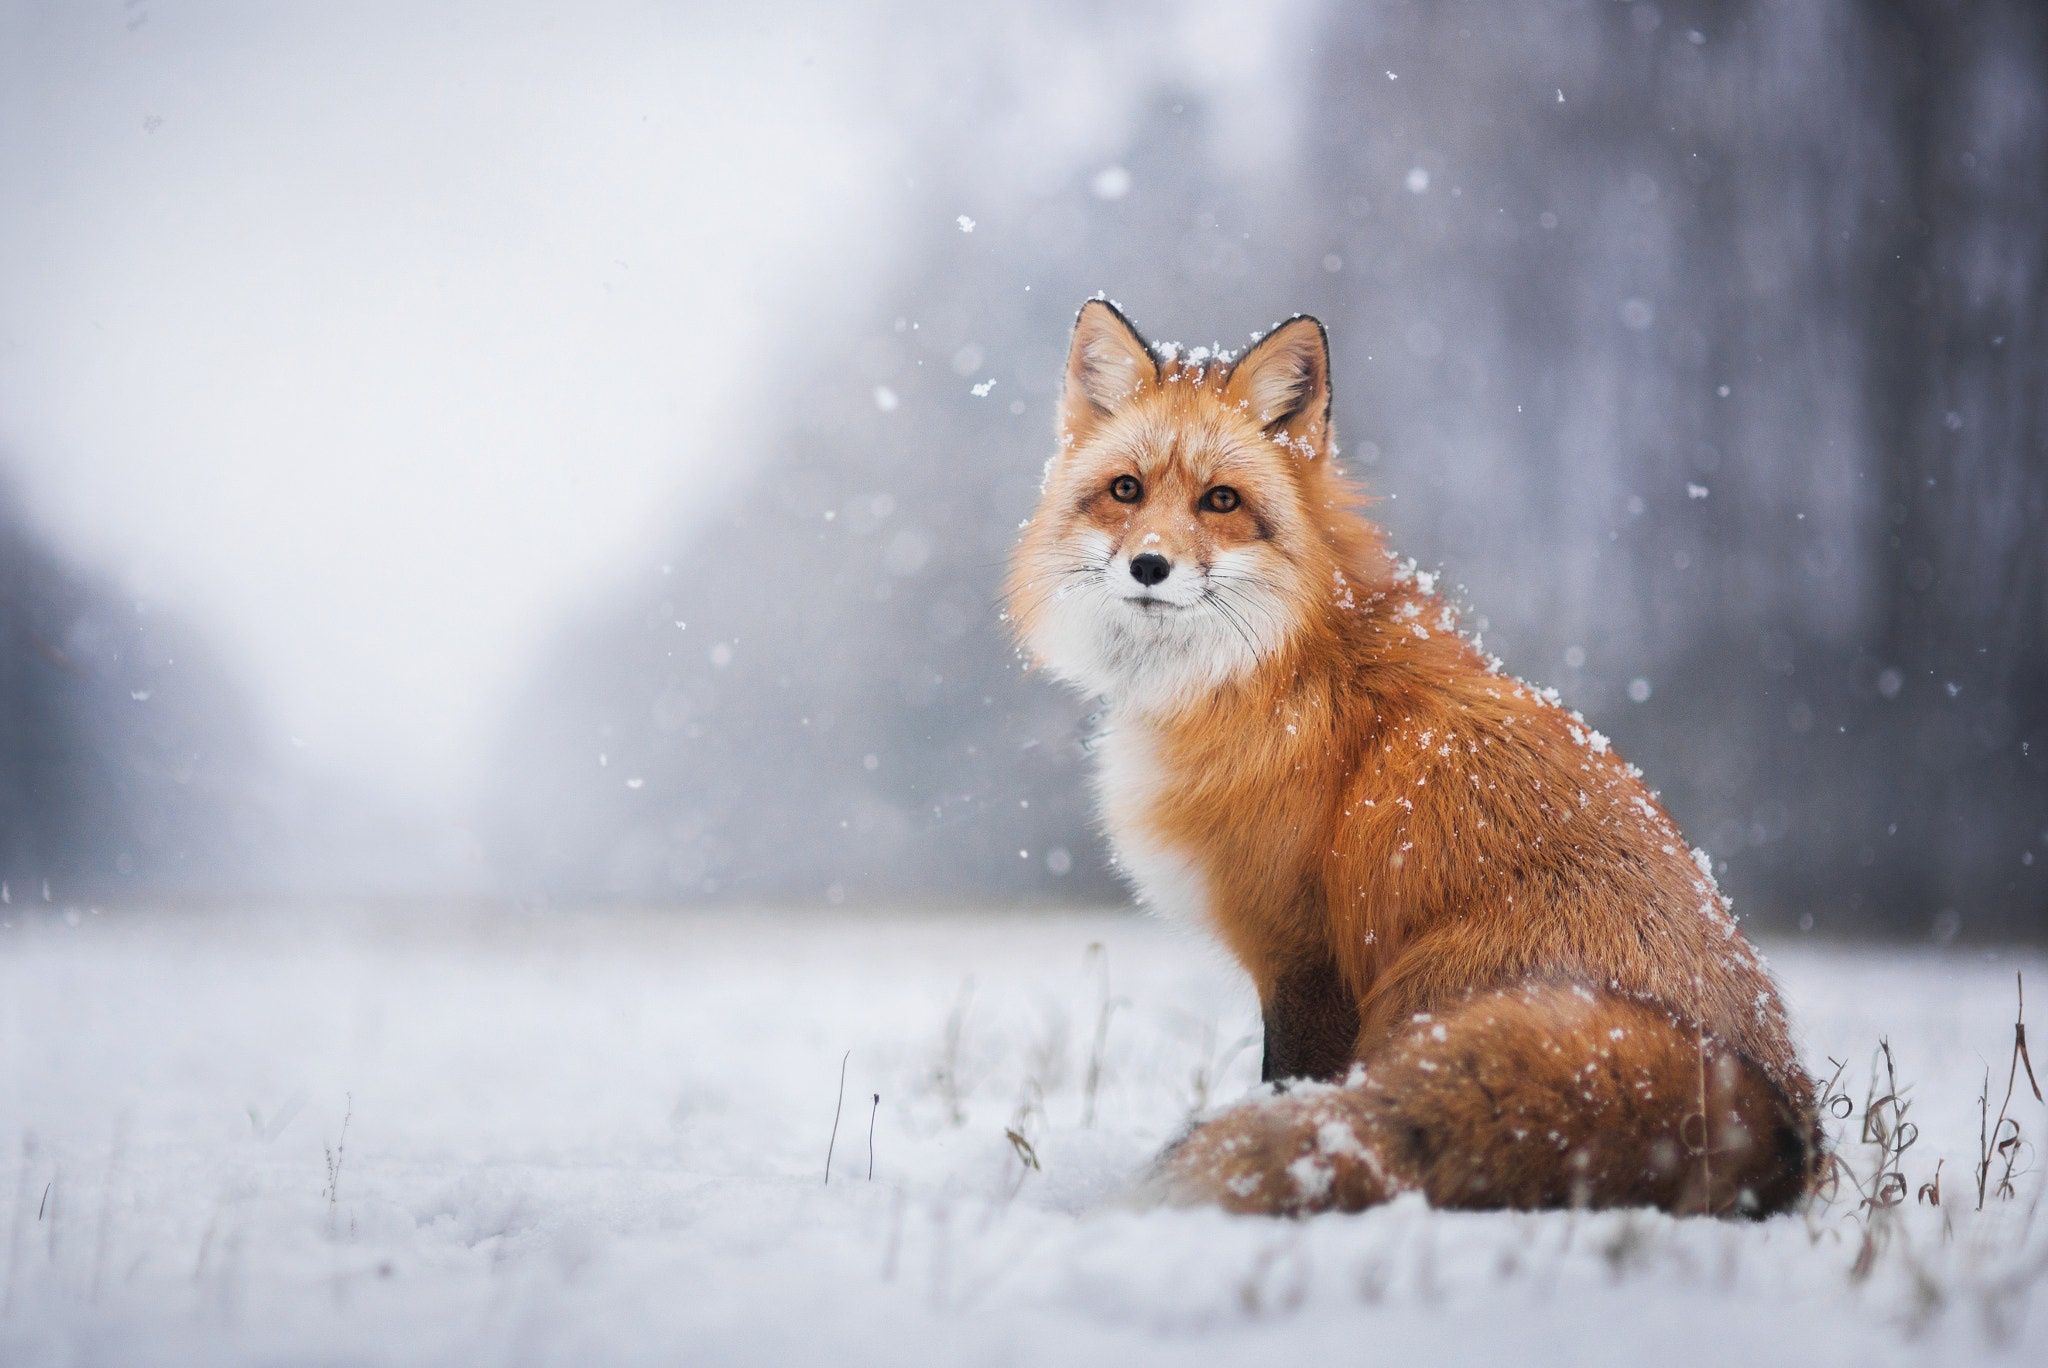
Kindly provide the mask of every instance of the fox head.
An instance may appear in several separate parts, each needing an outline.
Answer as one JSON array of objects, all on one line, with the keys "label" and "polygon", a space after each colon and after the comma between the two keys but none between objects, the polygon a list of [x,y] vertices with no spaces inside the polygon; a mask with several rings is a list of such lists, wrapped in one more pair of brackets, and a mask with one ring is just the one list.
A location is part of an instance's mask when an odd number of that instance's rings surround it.
[{"label": "fox head", "polygon": [[1115,306],[1095,298],[1078,315],[1067,362],[1057,450],[1047,465],[1040,503],[1021,534],[1007,585],[1010,618],[1028,654],[1070,683],[1143,711],[1166,713],[1246,674],[1297,638],[1344,580],[1347,541],[1358,527],[1335,469],[1327,338],[1319,321],[1298,315],[1234,357],[1151,348]]}]

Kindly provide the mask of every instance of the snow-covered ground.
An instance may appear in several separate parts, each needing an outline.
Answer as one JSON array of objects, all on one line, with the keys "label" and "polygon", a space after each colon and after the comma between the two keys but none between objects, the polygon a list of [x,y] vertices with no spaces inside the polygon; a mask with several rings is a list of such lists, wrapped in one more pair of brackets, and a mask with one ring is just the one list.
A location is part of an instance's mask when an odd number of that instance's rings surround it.
[{"label": "snow-covered ground", "polygon": [[[1256,1077],[1253,1002],[1216,952],[1170,928],[1122,914],[436,916],[65,915],[12,907],[0,943],[0,1364],[557,1363],[1185,1363],[1199,1361],[1706,1363],[2044,1362],[2048,1309],[2026,1305],[2048,1274],[2048,1220],[2032,1222],[2040,1175],[1973,1215],[1979,1091],[1988,1065],[2003,1096],[2017,968],[2028,972],[2048,1014],[2048,958],[2038,953],[1771,946],[1813,1060],[1842,1058],[1860,1111],[1876,1041],[1889,1037],[1920,1133],[1903,1166],[1915,1190],[1942,1164],[1942,1206],[1900,1206],[1867,1278],[1853,1273],[1865,1231],[1853,1192],[1812,1214],[1745,1226],[1631,1213],[1486,1215],[1432,1212],[1417,1203],[1296,1223],[1120,1208],[1119,1187],[1196,1108],[1240,1095]],[[2023,1080],[2013,1107],[2030,1139],[2048,1129]]]}]

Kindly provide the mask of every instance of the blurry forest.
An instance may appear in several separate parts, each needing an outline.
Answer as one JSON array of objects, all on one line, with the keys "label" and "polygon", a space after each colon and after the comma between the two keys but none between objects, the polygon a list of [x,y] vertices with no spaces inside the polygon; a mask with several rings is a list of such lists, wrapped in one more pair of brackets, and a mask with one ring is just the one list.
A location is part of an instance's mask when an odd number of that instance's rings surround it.
[{"label": "blurry forest", "polygon": [[[1085,812],[1077,703],[1017,669],[994,613],[998,568],[1045,458],[1066,330],[1080,299],[1105,288],[1158,336],[1231,346],[1295,309],[1321,315],[1334,336],[1340,435],[1401,547],[1460,582],[1486,640],[1518,673],[1557,683],[1644,767],[1753,913],[1828,923],[1923,923],[1945,906],[2008,924],[2041,917],[2048,892],[2048,298],[2048,17],[2032,5],[1331,6],[1314,49],[1302,146],[1273,149],[1287,183],[1234,183],[1209,173],[1205,145],[1229,114],[1165,85],[1114,172],[1078,165],[1065,185],[985,211],[972,235],[956,231],[952,192],[974,140],[936,137],[927,234],[877,290],[869,335],[798,352],[770,463],[728,511],[677,539],[670,562],[573,629],[507,750],[508,840],[553,890],[771,899],[1109,895]],[[968,96],[933,122],[974,121]]]},{"label": "blurry forest", "polygon": [[263,789],[267,764],[243,716],[244,705],[190,628],[65,561],[25,527],[12,490],[0,486],[0,825],[0,886],[5,905],[31,905],[70,895],[81,883],[103,887],[130,884],[180,891],[213,889],[267,863],[277,847],[276,794]]},{"label": "blurry forest", "polygon": [[[1138,116],[1113,150],[1078,154],[1057,174],[1008,177],[990,149],[1020,100],[999,22],[897,91],[893,67],[873,83],[919,167],[892,267],[861,283],[865,328],[841,337],[789,318],[780,354],[756,359],[740,485],[708,506],[683,499],[667,541],[559,632],[497,749],[485,846],[497,886],[529,901],[1097,901],[1120,896],[1089,823],[1081,740],[1090,706],[1021,671],[995,615],[1000,568],[1047,456],[1066,333],[1082,299],[1105,290],[1155,337],[1231,347],[1296,310],[1329,325],[1345,456],[1401,550],[1445,571],[1485,642],[1516,674],[1557,686],[1643,768],[1754,920],[1833,931],[2041,934],[2048,919],[2048,10],[2030,0],[1489,4],[1330,4],[1310,11],[1289,79],[1296,116],[1250,157],[1217,153],[1245,127],[1215,89],[1141,55],[1144,35],[1067,6],[1060,22],[1104,25],[1103,72],[1132,82]],[[140,879],[201,839],[128,833],[236,830],[206,767],[234,745],[197,742],[126,702],[130,681],[66,645],[127,611],[0,530],[0,720],[6,868]],[[906,68],[934,54],[906,38]]]}]

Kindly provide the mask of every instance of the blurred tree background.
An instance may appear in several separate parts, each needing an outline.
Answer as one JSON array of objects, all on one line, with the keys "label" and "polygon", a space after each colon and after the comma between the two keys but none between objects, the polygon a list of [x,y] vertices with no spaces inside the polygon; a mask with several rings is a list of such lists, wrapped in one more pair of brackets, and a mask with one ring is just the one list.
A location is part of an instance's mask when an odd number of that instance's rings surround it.
[{"label": "blurred tree background", "polygon": [[66,561],[27,529],[12,491],[0,486],[0,761],[0,882],[7,905],[32,906],[71,896],[80,886],[205,892],[270,864],[277,848],[277,793],[263,786],[268,766],[246,717],[246,706],[190,627]]},{"label": "blurred tree background", "polygon": [[[1643,768],[1754,920],[1833,932],[2039,934],[2048,927],[2048,10],[2030,0],[1487,3],[1305,7],[1285,65],[1293,119],[1255,118],[1149,45],[1144,21],[1053,5],[1030,21],[1092,54],[1098,80],[1123,82],[1135,116],[1106,145],[1070,137],[1064,159],[1024,158],[1039,111],[1019,82],[1020,21],[925,6],[865,89],[907,146],[906,235],[858,290],[863,326],[844,336],[789,318],[776,354],[739,360],[753,383],[732,491],[680,503],[664,545],[569,622],[524,688],[484,790],[483,852],[494,888],[531,900],[689,902],[1101,901],[1121,896],[1089,821],[1083,739],[1091,706],[1022,671],[996,618],[1000,569],[1047,457],[1066,333],[1080,300],[1105,290],[1157,337],[1232,347],[1295,310],[1330,326],[1344,457],[1403,551],[1444,570],[1484,642],[1516,673],[1559,688]],[[20,878],[44,864],[110,879],[136,844],[98,816],[134,799],[61,793],[132,794],[164,764],[134,742],[142,712],[77,706],[60,727],[49,699],[86,687],[40,647],[65,629],[24,626],[61,597],[46,561],[10,548],[4,561],[6,812],[51,814],[6,848]],[[215,789],[149,788],[170,829],[230,830]],[[227,743],[176,743],[261,785],[275,764]]]},{"label": "blurred tree background", "polygon": [[[1207,149],[1231,114],[1166,85],[1124,152],[955,230],[972,142],[934,134],[928,232],[877,291],[870,334],[825,348],[793,342],[798,377],[768,405],[775,455],[731,506],[677,537],[667,565],[574,628],[506,750],[507,850],[557,893],[753,898],[1110,897],[1084,801],[1083,704],[1020,672],[994,614],[999,567],[1046,455],[1065,332],[1079,299],[1105,288],[1159,335],[1230,346],[1294,309],[1330,324],[1346,453],[1402,547],[1463,585],[1470,621],[1519,674],[1557,684],[1643,765],[1753,915],[1843,929],[2038,928],[2048,895],[2048,446],[2048,17],[2034,5],[1336,5],[1321,16],[1298,145],[1271,149],[1278,176],[1223,178]],[[980,111],[964,91],[937,122],[973,126]]]}]

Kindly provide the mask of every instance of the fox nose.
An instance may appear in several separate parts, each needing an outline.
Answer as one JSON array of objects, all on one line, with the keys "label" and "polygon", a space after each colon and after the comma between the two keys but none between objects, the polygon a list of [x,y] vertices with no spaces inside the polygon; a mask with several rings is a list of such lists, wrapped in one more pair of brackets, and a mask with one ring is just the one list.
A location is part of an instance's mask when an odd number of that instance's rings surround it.
[{"label": "fox nose", "polygon": [[1162,555],[1148,552],[1133,557],[1129,564],[1130,573],[1142,586],[1150,587],[1159,584],[1169,577],[1172,569],[1171,563]]}]

